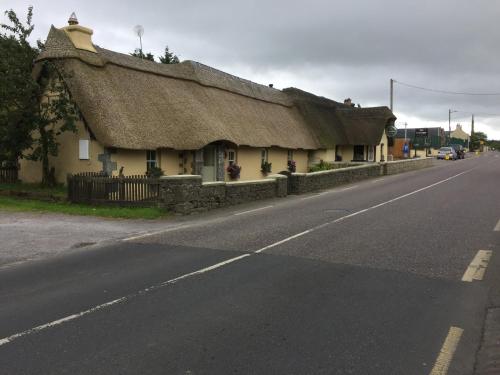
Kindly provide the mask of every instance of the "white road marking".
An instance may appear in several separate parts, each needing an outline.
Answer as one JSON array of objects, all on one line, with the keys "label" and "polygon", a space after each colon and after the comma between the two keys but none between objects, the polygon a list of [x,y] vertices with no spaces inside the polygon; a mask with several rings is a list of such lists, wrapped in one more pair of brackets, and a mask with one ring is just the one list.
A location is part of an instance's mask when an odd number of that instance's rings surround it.
[{"label": "white road marking", "polygon": [[[114,305],[122,303],[138,296],[163,287],[173,284],[178,281],[217,269],[229,264],[265,251],[297,238],[301,237],[316,230],[323,228],[327,226],[361,214],[413,195],[451,180],[471,171],[477,167],[475,167],[427,186],[370,207],[355,212],[325,223],[291,236],[259,249],[215,264],[177,277],[141,290],[135,293],[96,306],[84,311],[64,317],[60,319],[50,322],[4,338],[0,339],[0,346],[5,345],[19,338],[53,327]],[[134,237],[137,238],[142,238],[146,236],[184,228],[189,226],[185,225],[167,229],[159,232],[149,233]],[[436,375],[442,373],[431,373],[431,375]],[[123,241],[134,239],[132,237]]]},{"label": "white road marking", "polygon": [[499,220],[494,229],[494,231],[500,231],[500,220]]},{"label": "white road marking", "polygon": [[451,326],[449,330],[448,334],[443,344],[437,359],[433,368],[429,375],[446,375],[448,372],[448,370],[463,333],[463,328],[455,327]]},{"label": "white road marking", "polygon": [[269,208],[275,207],[272,205],[268,205],[270,206],[266,206],[250,210],[234,213],[235,216],[251,213],[262,210]]},{"label": "white road marking", "polygon": [[372,181],[371,182],[371,183],[375,183],[385,180],[385,178],[380,178],[376,179]]},{"label": "white road marking", "polygon": [[96,306],[84,311],[74,314],[65,317],[24,331],[4,338],[0,339],[0,346],[10,343],[19,338],[71,321],[82,317],[89,314],[114,305],[120,304],[133,298],[156,289],[161,288],[176,283],[176,282],[193,276],[205,273],[250,256],[252,254],[245,254],[226,260],[205,268],[179,276],[175,278],[147,288],[141,290],[135,293]]},{"label": "white road marking", "polygon": [[300,237],[313,231],[315,229],[313,228],[314,229],[304,231],[302,232],[291,236],[279,241],[272,244],[264,247],[253,252],[257,254],[269,249],[277,246],[296,238]]},{"label": "white road marking", "polygon": [[191,227],[191,225],[180,225],[178,226],[169,228],[158,231],[143,233],[145,234],[140,234],[130,237],[121,240],[126,242],[128,241],[132,241],[138,239],[144,238],[155,235],[169,232],[181,229],[183,229]]},{"label": "white road marking", "polygon": [[353,186],[348,187],[338,190],[341,191],[345,191],[357,188],[358,186],[359,188],[359,185],[355,185]]},{"label": "white road marking", "polygon": [[492,255],[492,251],[488,250],[479,250],[462,277],[462,281],[466,282],[479,281],[483,279],[489,261]]}]

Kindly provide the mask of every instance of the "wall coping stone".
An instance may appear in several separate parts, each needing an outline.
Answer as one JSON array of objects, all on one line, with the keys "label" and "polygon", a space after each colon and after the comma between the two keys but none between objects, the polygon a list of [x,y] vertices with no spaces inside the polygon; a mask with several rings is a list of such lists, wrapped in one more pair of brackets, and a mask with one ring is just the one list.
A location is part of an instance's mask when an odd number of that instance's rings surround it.
[{"label": "wall coping stone", "polygon": [[215,186],[226,185],[226,182],[224,181],[211,181],[207,182],[203,182],[202,185],[203,186]]},{"label": "wall coping stone", "polygon": [[395,160],[382,163],[380,164],[394,164],[401,163],[414,162],[431,159],[434,159],[434,157],[417,157],[419,158],[415,158],[400,160]]},{"label": "wall coping stone", "polygon": [[359,165],[349,167],[332,169],[328,170],[320,171],[305,173],[292,173],[292,176],[316,176],[326,174],[341,173],[344,171],[354,170],[361,169],[369,168],[371,167],[378,166],[380,165],[376,162],[371,162],[370,164],[366,163]]},{"label": "wall coping stone", "polygon": [[273,175],[269,175],[265,178],[270,179],[287,179],[288,177],[284,175],[280,174],[271,174]]},{"label": "wall coping stone", "polygon": [[198,175],[171,175],[167,176],[161,176],[160,178],[161,180],[176,179],[176,180],[179,179],[202,179],[202,176]]},{"label": "wall coping stone", "polygon": [[264,179],[260,180],[252,180],[234,181],[226,182],[226,185],[233,185],[252,184],[273,183],[274,183],[273,179]]}]

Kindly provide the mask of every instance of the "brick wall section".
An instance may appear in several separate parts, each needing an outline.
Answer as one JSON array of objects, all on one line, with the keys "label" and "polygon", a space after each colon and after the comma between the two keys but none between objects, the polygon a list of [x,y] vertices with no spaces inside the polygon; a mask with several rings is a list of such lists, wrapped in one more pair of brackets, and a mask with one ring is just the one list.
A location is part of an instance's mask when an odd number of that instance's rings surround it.
[{"label": "brick wall section", "polygon": [[288,178],[283,175],[272,175],[263,180],[228,182],[218,182],[202,183],[202,176],[192,175],[164,176],[160,180],[160,193],[159,206],[179,214],[187,214],[195,212],[201,212],[220,207],[228,206],[258,200],[280,197],[285,197],[289,194],[301,194],[313,191],[331,188],[340,185],[379,176],[400,173],[432,166],[432,157],[419,159],[392,162],[367,164],[332,170],[309,173],[293,173]]}]

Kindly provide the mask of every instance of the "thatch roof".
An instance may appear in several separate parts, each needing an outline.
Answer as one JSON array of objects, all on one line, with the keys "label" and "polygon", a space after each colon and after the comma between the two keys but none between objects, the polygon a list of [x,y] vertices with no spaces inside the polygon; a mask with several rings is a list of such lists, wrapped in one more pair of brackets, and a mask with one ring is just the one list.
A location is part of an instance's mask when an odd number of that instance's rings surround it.
[{"label": "thatch roof", "polygon": [[239,78],[193,61],[185,61],[179,64],[170,65],[160,64],[96,47],[97,53],[76,49],[63,31],[52,27],[44,50],[36,61],[51,60],[55,61],[73,97],[88,125],[96,137],[104,146],[131,149],[171,148],[180,150],[197,149],[217,140],[226,140],[238,145],[311,149],[329,148],[336,144],[377,144],[389,118],[395,118],[386,107],[373,109],[369,112],[355,108],[348,108],[333,101],[311,95],[307,100],[292,89],[282,91]]}]

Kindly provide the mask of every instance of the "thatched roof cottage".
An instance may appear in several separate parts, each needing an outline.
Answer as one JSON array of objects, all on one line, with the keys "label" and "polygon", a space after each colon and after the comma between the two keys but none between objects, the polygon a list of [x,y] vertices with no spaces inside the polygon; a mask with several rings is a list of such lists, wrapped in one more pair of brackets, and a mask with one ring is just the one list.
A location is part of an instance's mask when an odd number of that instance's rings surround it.
[{"label": "thatched roof cottage", "polygon": [[[156,63],[98,47],[91,40],[92,30],[76,24],[73,19],[72,24],[61,29],[51,28],[43,51],[37,59],[37,65],[48,59],[55,64],[83,117],[76,134],[62,134],[59,156],[51,161],[55,168],[57,179],[63,182],[67,173],[102,171],[115,176],[122,166],[124,174],[144,174],[149,166],[158,166],[167,174],[201,174],[206,181],[228,180],[226,169],[229,164],[235,163],[242,167],[240,178],[245,180],[262,178],[261,165],[263,161],[271,163],[273,172],[285,171],[289,160],[295,161],[298,172],[307,172],[308,165],[322,159],[326,161],[377,161],[386,159],[387,141],[384,128],[394,123],[395,117],[387,107],[356,108],[349,103],[340,103],[293,88],[280,90],[243,79],[193,61],[170,65]],[[23,180],[35,180],[40,178],[40,168],[32,162],[22,161],[20,175]]]}]

